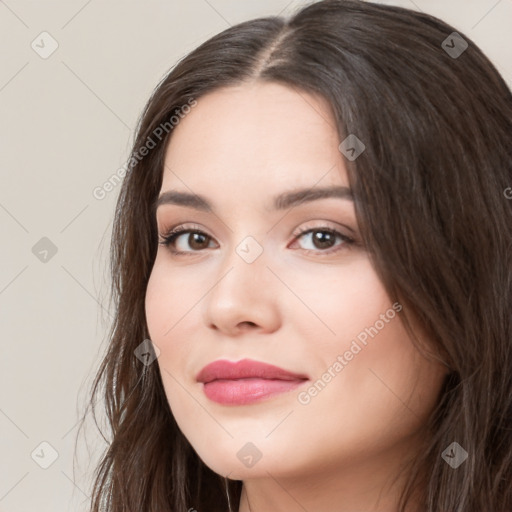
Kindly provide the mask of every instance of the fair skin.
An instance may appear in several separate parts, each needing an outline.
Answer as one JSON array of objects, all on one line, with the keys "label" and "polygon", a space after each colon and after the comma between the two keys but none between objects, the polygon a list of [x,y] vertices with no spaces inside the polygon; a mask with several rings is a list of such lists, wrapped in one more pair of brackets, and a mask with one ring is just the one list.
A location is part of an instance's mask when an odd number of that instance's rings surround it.
[{"label": "fair skin", "polygon": [[[413,457],[421,437],[420,430],[437,401],[446,370],[438,363],[425,359],[413,345],[362,244],[350,244],[338,235],[329,237],[326,228],[360,241],[353,200],[334,196],[305,202],[283,210],[272,210],[273,197],[286,191],[350,185],[332,111],[323,99],[276,84],[254,82],[215,91],[199,99],[196,107],[175,127],[166,153],[161,193],[172,190],[202,195],[212,204],[213,213],[181,205],[163,204],[156,210],[160,241],[171,227],[197,228],[206,235],[200,239],[186,233],[177,238],[174,249],[188,253],[176,256],[169,247],[159,244],[146,295],[146,314],[150,338],[161,352],[157,360],[169,405],[179,427],[203,462],[216,473],[244,483],[238,512],[300,512],[306,511],[396,512],[401,479],[391,485],[402,465]],[[301,388],[259,402],[240,406],[219,404],[210,400],[194,377],[207,364],[220,358],[235,361],[245,358],[266,362],[310,377]],[[254,238],[264,251],[249,264],[235,249],[248,235]],[[374,325],[384,325],[356,354],[344,356],[360,333]],[[262,455],[251,468],[242,463],[236,453],[250,441]],[[328,243],[315,243],[314,234],[297,235],[300,228],[316,228]],[[307,392],[331,367],[330,380],[319,392]],[[342,371],[332,370],[339,355],[344,361]],[[376,324],[387,313],[393,319]]]}]

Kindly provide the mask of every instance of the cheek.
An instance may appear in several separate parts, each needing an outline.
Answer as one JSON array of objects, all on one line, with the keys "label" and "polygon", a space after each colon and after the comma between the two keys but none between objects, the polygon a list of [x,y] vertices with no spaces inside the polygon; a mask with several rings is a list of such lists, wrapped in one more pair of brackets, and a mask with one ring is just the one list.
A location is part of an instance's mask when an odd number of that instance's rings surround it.
[{"label": "cheek", "polygon": [[[315,373],[311,387],[297,400],[303,410],[305,424],[315,424],[315,419],[324,416],[329,410],[329,421],[323,425],[325,436],[335,439],[345,447],[353,443],[367,443],[372,446],[382,446],[414,431],[420,426],[436,402],[445,369],[424,359],[414,346],[401,320],[402,305],[392,302],[368,260],[361,260],[351,266],[350,271],[340,272],[338,278],[322,279],[317,277],[317,287],[312,287],[312,274],[303,274],[296,282],[296,288],[317,316],[305,319],[305,312],[295,314],[299,332],[304,336],[302,348]],[[339,428],[343,428],[343,436],[339,436]]]},{"label": "cheek", "polygon": [[175,376],[180,382],[191,377],[191,369],[197,359],[199,347],[197,341],[202,327],[199,322],[200,301],[205,296],[205,273],[185,271],[176,265],[172,265],[166,260],[165,255],[156,260],[148,282],[145,299],[145,310],[148,329],[150,338],[160,350],[158,362],[166,390],[179,385],[171,376]]},{"label": "cheek", "polygon": [[152,340],[158,345],[158,341],[165,344],[165,340],[169,340],[181,327],[180,322],[191,310],[204,294],[204,285],[203,276],[199,276],[199,273],[182,272],[179,267],[172,266],[165,260],[165,256],[158,255],[148,281],[145,299],[145,310],[149,333]]},{"label": "cheek", "polygon": [[192,303],[190,287],[182,286],[173,278],[174,272],[170,272],[161,264],[156,261],[147,286],[145,301],[145,308],[148,331],[150,338],[160,351],[159,357],[156,361],[159,367],[165,392],[172,410],[175,406],[176,397],[181,397],[178,382],[183,380],[179,373],[187,359],[187,352],[190,348],[183,340],[191,338],[183,333],[183,327],[186,323],[186,312],[191,309],[187,304]]},{"label": "cheek", "polygon": [[[169,268],[157,260],[155,264],[148,282],[145,300],[146,319],[150,338],[161,351],[157,361],[168,402],[175,418],[185,434],[191,429],[186,420],[197,415],[199,411],[193,407],[195,403],[184,389],[184,371],[190,358],[190,346],[184,341],[193,339],[197,334],[190,324],[186,319],[187,312],[191,312],[191,308],[199,299],[200,295],[194,292],[195,287],[190,285],[190,279],[185,283],[180,283],[180,272]],[[181,424],[184,417],[186,424]],[[184,330],[189,328],[188,332]]]},{"label": "cheek", "polygon": [[391,306],[390,300],[368,259],[364,254],[358,254],[346,265],[335,268],[327,265],[318,265],[318,268],[292,268],[283,272],[286,282],[293,283],[293,290],[299,300],[290,297],[290,303],[294,306],[287,311],[294,323],[300,322],[302,330],[299,332],[316,338],[312,341],[319,352],[333,348],[342,349],[345,342],[352,339],[379,320],[379,315],[385,313]]},{"label": "cheek", "polygon": [[145,308],[148,327],[151,334],[156,338],[162,333],[162,329],[166,319],[171,311],[172,291],[174,288],[167,286],[167,279],[158,262],[155,262],[147,286],[145,300]]},{"label": "cheek", "polygon": [[[423,358],[414,346],[397,315],[378,331],[370,330],[366,342],[362,343],[357,339],[358,329],[353,329],[351,337],[348,333],[337,343],[332,343],[323,353],[322,367],[311,386],[299,399],[303,405],[302,415],[305,427],[313,429],[317,423],[315,418],[325,418],[322,428],[322,435],[332,440],[332,454],[325,455],[334,465],[339,454],[350,457],[357,452],[360,456],[371,455],[412,436],[425,422],[439,395],[444,370]],[[375,323],[376,316],[371,319],[370,327]],[[312,442],[321,442],[313,438]]]}]

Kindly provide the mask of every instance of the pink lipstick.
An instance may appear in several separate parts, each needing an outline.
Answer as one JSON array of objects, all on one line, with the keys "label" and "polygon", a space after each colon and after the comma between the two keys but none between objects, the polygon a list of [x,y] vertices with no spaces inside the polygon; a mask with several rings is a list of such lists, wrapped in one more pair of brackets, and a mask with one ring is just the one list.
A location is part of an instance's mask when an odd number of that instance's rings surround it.
[{"label": "pink lipstick", "polygon": [[306,375],[294,373],[272,365],[248,359],[244,359],[237,362],[231,362],[227,360],[218,360],[205,366],[197,375],[196,380],[203,383],[203,391],[209,399],[215,402],[227,405],[244,405],[265,400],[276,395],[295,389],[309,379]]}]

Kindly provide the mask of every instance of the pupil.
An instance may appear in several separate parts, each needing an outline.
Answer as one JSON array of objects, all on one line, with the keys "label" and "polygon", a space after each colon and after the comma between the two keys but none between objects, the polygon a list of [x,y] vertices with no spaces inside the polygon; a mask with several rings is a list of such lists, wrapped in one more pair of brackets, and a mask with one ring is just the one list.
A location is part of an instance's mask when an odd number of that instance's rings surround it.
[{"label": "pupil", "polygon": [[[332,234],[328,232],[322,231],[318,231],[314,233],[314,237],[313,237],[315,245],[318,248],[322,248],[329,247],[331,246],[332,238]],[[317,245],[320,244],[319,246]]]},{"label": "pupil", "polygon": [[[191,247],[194,247],[196,243],[198,240],[196,239],[199,239],[199,244],[198,242],[199,248],[203,248],[201,246],[201,239],[203,239],[202,242],[203,243],[206,238],[205,236],[199,233],[191,233],[189,236],[189,243]],[[192,237],[192,244],[190,241],[190,237]]]}]

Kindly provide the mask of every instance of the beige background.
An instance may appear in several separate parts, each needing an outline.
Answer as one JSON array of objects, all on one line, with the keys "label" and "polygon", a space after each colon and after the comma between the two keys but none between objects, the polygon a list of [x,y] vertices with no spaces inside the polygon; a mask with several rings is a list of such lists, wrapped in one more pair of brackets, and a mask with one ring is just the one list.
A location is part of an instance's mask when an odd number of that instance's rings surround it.
[{"label": "beige background", "polygon": [[[154,86],[176,61],[206,39],[233,24],[259,16],[291,13],[304,2],[284,0],[151,0],[141,1],[87,0],[0,0],[0,233],[2,241],[0,276],[0,318],[2,330],[0,370],[0,512],[49,512],[85,510],[89,493],[86,462],[95,458],[80,445],[78,465],[73,470],[73,453],[78,418],[104,343],[104,337],[110,317],[107,309],[108,287],[108,247],[117,188],[98,201],[92,193],[120,168],[127,158],[136,120]],[[512,0],[407,0],[381,2],[422,10],[442,18],[473,39],[494,62],[508,83],[512,85]],[[88,437],[91,446],[102,447],[91,424]],[[52,49],[51,44],[59,44],[55,52],[45,59],[39,56]],[[40,467],[51,463],[54,449],[58,458],[46,469]]]}]

